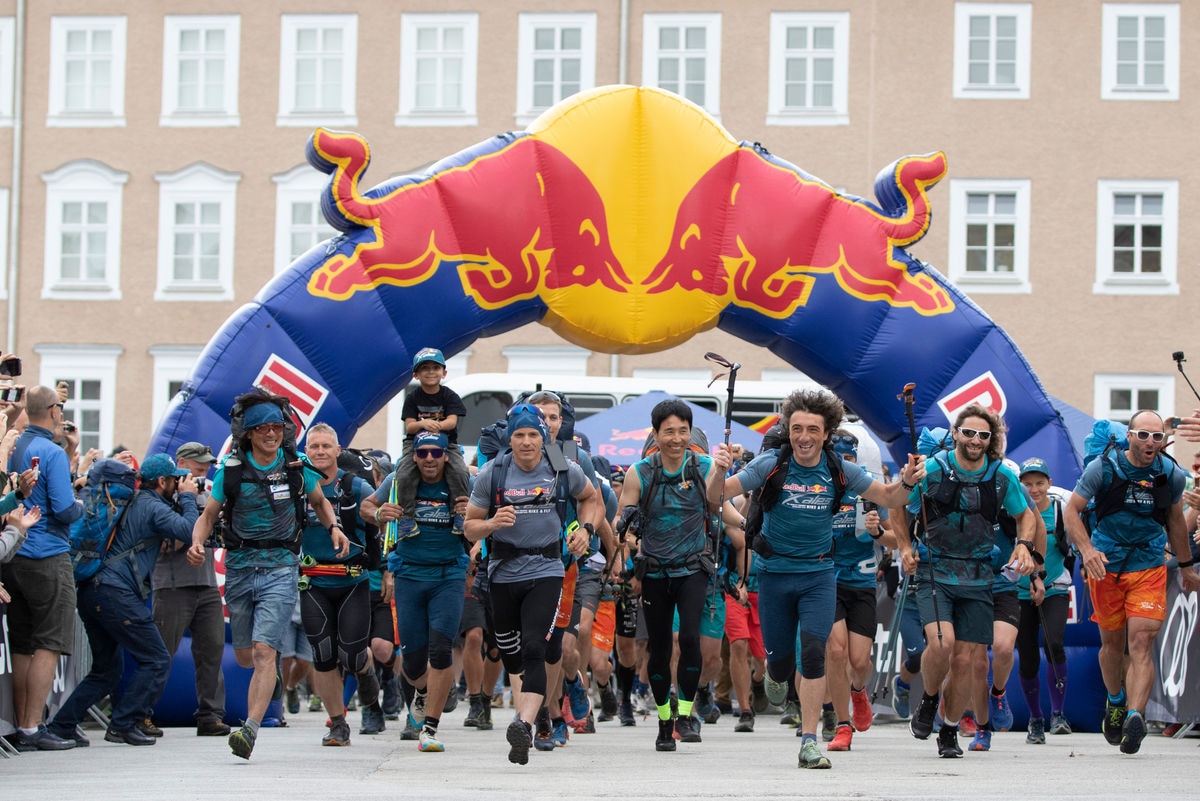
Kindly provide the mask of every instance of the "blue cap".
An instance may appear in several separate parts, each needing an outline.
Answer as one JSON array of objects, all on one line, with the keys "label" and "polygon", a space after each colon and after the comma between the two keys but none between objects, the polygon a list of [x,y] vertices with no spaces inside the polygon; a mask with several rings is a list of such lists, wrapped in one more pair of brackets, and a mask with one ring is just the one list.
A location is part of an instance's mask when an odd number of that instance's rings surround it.
[{"label": "blue cap", "polygon": [[243,427],[248,430],[263,424],[284,422],[282,410],[274,402],[263,402],[255,405],[246,410],[243,417]]},{"label": "blue cap", "polygon": [[446,363],[442,352],[438,349],[429,347],[419,350],[413,358],[413,370],[419,369],[420,365],[426,362],[432,362],[440,365],[444,367]]},{"label": "blue cap", "polygon": [[186,469],[178,467],[175,461],[167,453],[158,453],[148,457],[142,462],[139,472],[143,479],[147,481],[153,481],[163,477],[188,475],[190,471]]},{"label": "blue cap", "polygon": [[449,445],[446,434],[439,432],[422,431],[414,437],[414,450],[424,447],[435,447],[443,449],[447,449]]},{"label": "blue cap", "polygon": [[1042,458],[1034,457],[1024,461],[1020,466],[1019,477],[1023,477],[1028,473],[1040,473],[1049,478],[1050,474],[1046,463]]},{"label": "blue cap", "polygon": [[850,433],[843,430],[839,430],[834,432],[831,438],[831,444],[834,452],[840,455],[850,455],[857,458],[857,451],[858,441],[857,437]]},{"label": "blue cap", "polygon": [[537,407],[526,403],[516,405],[509,410],[507,417],[507,435],[510,439],[515,432],[522,428],[534,428],[539,432],[544,440],[550,439],[543,414]]}]

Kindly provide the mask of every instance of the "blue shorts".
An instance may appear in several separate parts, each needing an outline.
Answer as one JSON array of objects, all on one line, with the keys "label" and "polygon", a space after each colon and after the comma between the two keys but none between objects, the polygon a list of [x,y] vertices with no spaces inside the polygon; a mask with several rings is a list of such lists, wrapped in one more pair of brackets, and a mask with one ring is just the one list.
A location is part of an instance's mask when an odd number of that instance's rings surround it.
[{"label": "blue shorts", "polygon": [[394,595],[400,639],[400,653],[406,653],[426,647],[429,643],[429,631],[437,631],[452,643],[457,637],[463,609],[465,590],[465,577],[427,581],[419,581],[394,577]]},{"label": "blue shorts", "polygon": [[279,567],[227,569],[224,596],[229,613],[233,647],[238,650],[249,648],[257,641],[281,652],[287,638],[291,619],[298,597],[298,574],[294,564]]},{"label": "blue shorts", "polygon": [[823,642],[827,640],[834,622],[836,603],[836,573],[833,569],[815,572],[797,573],[774,573],[763,571],[758,572],[760,622],[768,662],[799,662],[798,646],[799,634],[803,632]]}]

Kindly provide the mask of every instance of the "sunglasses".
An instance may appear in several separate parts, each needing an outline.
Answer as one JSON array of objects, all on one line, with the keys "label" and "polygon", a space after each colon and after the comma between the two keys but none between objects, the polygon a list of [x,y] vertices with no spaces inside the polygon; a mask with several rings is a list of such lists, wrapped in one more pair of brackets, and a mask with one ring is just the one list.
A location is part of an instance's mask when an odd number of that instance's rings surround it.
[{"label": "sunglasses", "polygon": [[275,433],[282,432],[284,428],[283,423],[265,423],[254,427],[252,430],[264,433]]},{"label": "sunglasses", "polygon": [[445,451],[440,448],[422,448],[416,450],[415,453],[416,457],[420,459],[438,459],[444,457]]},{"label": "sunglasses", "polygon": [[1165,432],[1152,432],[1145,430],[1135,430],[1131,429],[1127,433],[1140,441],[1145,441],[1150,440],[1156,443],[1164,441],[1167,436]]},{"label": "sunglasses", "polygon": [[993,434],[990,431],[974,429],[960,426],[956,429],[962,436],[968,440],[978,437],[981,442],[988,442]]},{"label": "sunglasses", "polygon": [[56,407],[60,409],[60,411],[65,410],[65,402],[56,402],[47,407],[48,410]]},{"label": "sunglasses", "polygon": [[831,444],[837,444],[854,446],[858,446],[858,439],[852,436],[843,434],[836,434],[831,437]]}]

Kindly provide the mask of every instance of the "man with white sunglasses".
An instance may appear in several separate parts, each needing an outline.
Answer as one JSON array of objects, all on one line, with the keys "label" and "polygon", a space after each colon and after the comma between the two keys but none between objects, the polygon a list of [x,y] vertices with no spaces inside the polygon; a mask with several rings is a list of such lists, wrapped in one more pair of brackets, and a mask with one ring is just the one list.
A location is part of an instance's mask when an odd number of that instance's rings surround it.
[{"label": "man with white sunglasses", "polygon": [[[1190,593],[1200,588],[1200,577],[1194,569],[1182,507],[1186,472],[1161,453],[1167,434],[1163,420],[1155,411],[1141,410],[1131,417],[1126,450],[1112,449],[1086,466],[1063,515],[1067,533],[1079,553],[1094,609],[1092,619],[1100,628],[1099,664],[1108,695],[1101,727],[1107,741],[1127,754],[1137,753],[1146,732],[1144,713],[1154,676],[1154,641],[1166,615],[1166,570],[1163,552],[1168,543],[1178,557],[1183,590]],[[1090,533],[1080,516],[1094,497],[1095,509]]]}]

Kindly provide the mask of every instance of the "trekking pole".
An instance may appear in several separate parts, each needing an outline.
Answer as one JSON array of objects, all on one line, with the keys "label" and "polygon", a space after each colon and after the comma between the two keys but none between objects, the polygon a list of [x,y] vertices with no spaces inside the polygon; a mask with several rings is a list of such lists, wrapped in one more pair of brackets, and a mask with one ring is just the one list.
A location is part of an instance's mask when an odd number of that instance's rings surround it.
[{"label": "trekking pole", "polygon": [[[716,375],[709,383],[710,387],[721,378],[728,374],[727,391],[727,401],[725,414],[724,444],[728,452],[732,429],[732,414],[737,373],[741,366],[738,362],[732,362],[713,352],[707,352],[704,357],[707,361],[713,362],[727,371]],[[723,535],[724,479],[722,485],[717,513],[718,517],[718,533]],[[742,578],[743,582],[748,582],[748,574],[750,562],[749,547],[743,542],[743,569]]]},{"label": "trekking pole", "polygon": [[[913,455],[918,452],[918,437],[915,424],[914,403],[914,397],[915,383],[909,383],[904,386],[901,397],[905,405],[905,412],[908,424]],[[936,587],[936,583],[934,579],[934,560],[932,548],[927,547],[930,564],[930,574],[931,596],[936,626],[939,647],[943,646],[943,638]],[[924,493],[921,492],[919,502],[920,514],[923,534],[928,532],[927,517],[924,499]],[[918,539],[914,536],[914,546],[919,543]]]},{"label": "trekking pole", "polygon": [[1185,378],[1185,380],[1198,400],[1200,400],[1200,394],[1190,380],[1184,371],[1182,364],[1186,361],[1183,351],[1177,351],[1173,353],[1173,358],[1181,375]]},{"label": "trekking pole", "polygon": [[[1045,593],[1047,589],[1044,578],[1039,578],[1043,585],[1043,602],[1036,605],[1043,636],[1046,641],[1047,658],[1055,681],[1055,688],[1061,693],[1066,682],[1060,677],[1057,665],[1051,657],[1048,639],[1048,631],[1043,607],[1045,599]],[[1059,643],[1059,648],[1063,647],[1063,643]],[[1033,579],[1031,576],[1031,589]]]},{"label": "trekking pole", "polygon": [[874,704],[881,691],[886,699],[890,682],[886,681],[888,666],[895,653],[899,639],[899,628],[902,615],[906,602],[910,576],[906,573],[896,593],[896,599],[889,629],[888,641],[883,652],[880,663],[882,669],[876,671],[875,684],[871,697],[871,703]]}]

